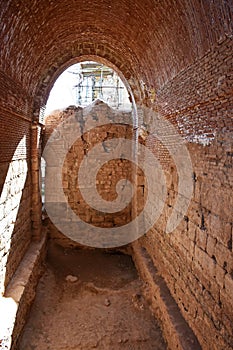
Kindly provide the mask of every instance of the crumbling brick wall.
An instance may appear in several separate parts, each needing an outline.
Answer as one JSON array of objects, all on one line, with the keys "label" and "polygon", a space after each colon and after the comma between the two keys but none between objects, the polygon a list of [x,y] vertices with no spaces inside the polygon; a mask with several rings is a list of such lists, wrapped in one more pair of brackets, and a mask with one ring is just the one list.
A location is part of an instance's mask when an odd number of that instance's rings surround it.
[{"label": "crumbling brick wall", "polygon": [[[24,179],[25,170],[16,169],[21,159],[13,161],[12,157],[19,143],[28,132],[32,117],[36,123],[40,109],[45,103],[54,81],[65,68],[78,61],[95,58],[121,72],[127,81],[140,108],[146,105],[160,113],[174,124],[187,141],[193,164],[194,195],[189,211],[177,230],[169,236],[164,234],[164,216],[142,240],[158,268],[165,278],[184,315],[195,331],[204,349],[228,349],[232,347],[232,292],[232,234],[232,34],[232,0],[199,1],[171,0],[155,2],[148,0],[140,1],[130,0],[94,1],[71,3],[66,1],[56,2],[45,0],[24,1],[8,0],[0,3],[0,52],[0,67],[1,179],[2,190],[9,170],[14,167],[16,176],[9,181],[10,187],[17,187],[19,196],[23,188],[14,185],[17,179]],[[29,242],[30,217],[30,170],[28,170],[24,198],[12,242],[7,228],[12,224],[13,201],[17,197],[13,193],[6,198],[1,194],[3,201],[1,216],[1,259],[3,267],[11,246],[11,257],[8,261],[9,277],[12,275]],[[177,191],[177,175],[175,168],[171,169],[167,150],[163,149],[160,158],[167,178],[169,199],[165,210],[170,213]],[[21,161],[27,157],[23,154]]]},{"label": "crumbling brick wall", "polygon": [[[160,153],[160,160],[164,165],[168,187],[168,199],[162,216],[150,232],[141,239],[141,243],[149,252],[160,272],[164,276],[169,287],[183,314],[196,333],[204,349],[230,349],[233,343],[232,322],[233,301],[232,296],[233,283],[232,214],[233,155],[232,144],[233,127],[232,114],[233,97],[232,92],[232,40],[227,39],[218,43],[213,49],[166,84],[157,93],[157,102],[156,110],[170,121],[187,141],[193,168],[193,181],[194,191],[188,211],[175,231],[170,234],[165,233],[166,223],[174,204],[178,189],[178,179],[176,170],[172,164],[169,155],[165,152]],[[152,150],[157,144],[151,138],[144,141]]]},{"label": "crumbling brick wall", "polygon": [[[76,215],[83,221],[97,227],[110,228],[124,225],[128,223],[132,220],[132,203],[127,204],[121,211],[114,213],[109,213],[97,210],[91,207],[91,203],[86,203],[79,188],[78,174],[81,163],[85,157],[89,157],[90,150],[97,144],[101,144],[106,153],[108,153],[108,141],[121,138],[131,140],[133,136],[132,117],[131,113],[114,111],[107,105],[100,101],[95,101],[93,106],[85,108],[84,110],[80,107],[71,106],[63,111],[57,111],[48,116],[45,121],[44,146],[46,145],[53,131],[56,132],[58,126],[65,120],[70,117],[75,116],[80,126],[80,134],[67,153],[62,169],[62,182],[67,201],[55,215],[65,217],[67,206],[70,206]],[[116,187],[119,180],[128,180],[132,182],[135,171],[133,164],[126,159],[115,158],[109,161],[101,167],[97,175],[96,180],[92,179],[96,186],[97,190],[104,200],[109,201],[113,201],[117,196]],[[46,167],[45,184],[46,188],[45,193],[45,202],[46,200],[46,194],[57,191],[53,185],[56,181],[56,176],[60,169],[54,170],[54,166],[53,162],[47,162]],[[55,226],[50,223],[50,231],[51,237],[58,239],[60,244],[77,244],[74,241],[68,242],[68,239]],[[84,125],[91,120],[100,120],[99,126],[94,128],[87,132],[83,132]],[[62,147],[64,149],[67,137],[64,130],[64,134],[59,133],[59,139]],[[112,117],[119,121],[118,123],[111,123]],[[94,164],[98,161],[94,158],[90,160]],[[88,234],[84,230],[83,235]],[[87,189],[90,184],[86,183]]]}]

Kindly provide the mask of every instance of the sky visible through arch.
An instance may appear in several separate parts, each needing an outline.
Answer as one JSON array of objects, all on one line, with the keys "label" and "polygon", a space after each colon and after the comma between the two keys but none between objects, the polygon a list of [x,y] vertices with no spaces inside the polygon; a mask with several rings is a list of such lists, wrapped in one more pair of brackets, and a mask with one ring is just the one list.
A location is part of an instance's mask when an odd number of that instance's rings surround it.
[{"label": "sky visible through arch", "polygon": [[[101,88],[102,93],[100,98],[98,91],[97,93],[97,97],[103,100],[111,106],[111,107],[119,109],[131,109],[131,102],[130,104],[128,93],[126,88],[122,81],[116,73],[111,69],[96,62],[89,61],[76,64],[71,66],[62,73],[58,78],[54,84],[49,96],[46,106],[45,112],[45,116],[49,114],[53,111],[58,109],[62,109],[66,108],[71,105],[77,105],[78,97],[77,99],[78,90],[77,86],[82,79],[81,85],[83,82],[86,86],[85,76],[79,75],[83,72],[80,64],[96,64],[98,68],[93,68],[90,74],[95,74],[94,71],[99,71],[101,66],[111,74],[106,76],[106,74],[110,74],[105,72],[105,76],[103,75],[102,79],[102,83],[103,89]],[[95,86],[99,92],[98,85],[100,80],[96,81]],[[116,102],[116,91],[118,91],[117,96],[117,105]],[[89,92],[89,103],[91,103],[90,96]],[[82,95],[86,93],[82,89]],[[87,105],[87,103],[81,104],[83,106]]]},{"label": "sky visible through arch", "polygon": [[54,84],[53,88],[52,88],[47,102],[45,111],[45,115],[47,115],[51,112],[56,109],[61,109],[65,108],[70,105],[75,105],[76,103],[75,91],[74,86],[76,84],[77,80],[77,76],[74,74],[70,73],[70,71],[74,70],[74,71],[78,69],[78,65],[77,64],[70,67],[61,74],[58,78]]}]

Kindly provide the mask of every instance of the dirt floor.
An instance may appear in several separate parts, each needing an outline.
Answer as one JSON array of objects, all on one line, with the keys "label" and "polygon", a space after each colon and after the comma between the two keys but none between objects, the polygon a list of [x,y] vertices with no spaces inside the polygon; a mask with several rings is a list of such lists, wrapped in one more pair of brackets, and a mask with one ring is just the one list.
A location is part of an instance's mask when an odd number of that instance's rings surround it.
[{"label": "dirt floor", "polygon": [[130,256],[119,253],[108,253],[98,250],[76,250],[66,249],[56,246],[51,246],[49,250],[47,269],[39,283],[37,291],[37,295],[19,344],[18,350],[87,350],[91,349],[110,350],[124,349],[131,350],[160,350],[167,349],[157,322],[152,315],[141,293],[142,284],[138,276]]}]

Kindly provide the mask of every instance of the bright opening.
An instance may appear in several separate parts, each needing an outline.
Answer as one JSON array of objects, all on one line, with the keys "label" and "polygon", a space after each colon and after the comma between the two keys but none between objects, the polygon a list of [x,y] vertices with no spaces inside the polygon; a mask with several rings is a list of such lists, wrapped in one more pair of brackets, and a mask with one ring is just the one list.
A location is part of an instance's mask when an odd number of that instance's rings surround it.
[{"label": "bright opening", "polygon": [[109,67],[97,62],[90,61],[86,61],[71,66],[61,74],[55,83],[50,93],[46,106],[45,115],[47,115],[55,110],[66,108],[71,105],[81,106],[84,107],[92,103],[94,100],[99,99],[107,103],[112,108],[123,110],[132,110],[132,105],[129,99],[129,94],[124,84],[117,73]]}]

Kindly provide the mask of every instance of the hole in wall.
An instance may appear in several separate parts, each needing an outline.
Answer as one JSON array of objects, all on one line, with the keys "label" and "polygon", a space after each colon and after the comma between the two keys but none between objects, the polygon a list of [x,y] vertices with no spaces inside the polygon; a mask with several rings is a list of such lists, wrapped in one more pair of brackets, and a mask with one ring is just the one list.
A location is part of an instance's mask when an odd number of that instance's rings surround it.
[{"label": "hole in wall", "polygon": [[130,101],[128,90],[117,72],[108,66],[95,61],[84,61],[70,66],[59,76],[51,90],[44,113],[45,116],[58,109],[63,109],[71,105],[85,107],[91,104],[94,100],[99,99],[108,104],[111,108],[130,111],[132,110],[132,104]]}]

